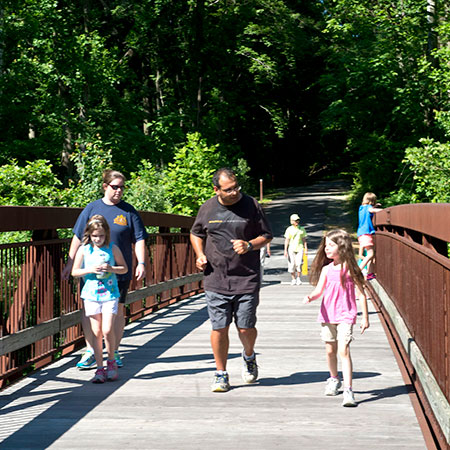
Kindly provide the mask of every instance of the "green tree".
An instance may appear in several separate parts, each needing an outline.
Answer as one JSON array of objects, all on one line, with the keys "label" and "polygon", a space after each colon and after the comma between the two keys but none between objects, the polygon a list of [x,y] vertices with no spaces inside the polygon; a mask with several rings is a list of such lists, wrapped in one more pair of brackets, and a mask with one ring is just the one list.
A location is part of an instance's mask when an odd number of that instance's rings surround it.
[{"label": "green tree", "polygon": [[423,135],[433,131],[430,119],[433,103],[429,89],[430,83],[424,68],[428,28],[422,0],[390,1],[383,0],[375,3],[367,0],[325,0],[326,25],[324,32],[327,46],[324,50],[327,64],[326,70],[321,79],[322,94],[328,105],[322,114],[324,137],[328,139],[338,138],[340,148],[330,148],[326,155],[328,159],[342,169],[352,164],[362,190],[372,190],[382,195],[394,187],[401,169],[405,148],[416,144]]},{"label": "green tree", "polygon": [[219,168],[227,164],[220,152],[218,145],[208,146],[206,140],[201,138],[200,133],[193,133],[188,135],[186,144],[179,149],[175,154],[173,163],[169,163],[167,174],[167,192],[172,205],[171,212],[179,214],[190,215],[195,215],[202,203],[203,203],[214,194],[211,181],[213,173]]},{"label": "green tree", "polygon": [[52,165],[46,160],[39,159],[28,163],[24,166],[20,166],[16,160],[12,160],[11,164],[0,166],[0,205],[29,206],[57,206],[61,205],[61,193],[59,188],[62,184],[52,171]]},{"label": "green tree", "polygon": [[126,184],[127,187],[125,192],[124,199],[139,210],[161,212],[167,212],[171,210],[171,204],[168,197],[166,184],[167,182],[166,176],[164,171],[160,170],[154,166],[148,160],[142,160],[137,172],[132,172],[130,178]]},{"label": "green tree", "polygon": [[412,199],[414,201],[450,202],[450,143],[444,143],[436,142],[432,139],[424,139],[421,139],[422,146],[407,148],[405,161],[408,165],[413,174],[414,188]]},{"label": "green tree", "polygon": [[82,146],[76,144],[75,150],[71,155],[71,159],[76,169],[76,176],[68,181],[68,188],[64,189],[63,194],[64,205],[72,207],[84,207],[89,203],[103,196],[102,187],[102,175],[104,170],[113,168],[112,163],[112,158],[113,150],[97,138],[97,139]]},{"label": "green tree", "polygon": [[[309,176],[331,175],[344,171],[355,176],[355,187],[382,195],[397,188],[406,148],[416,148],[424,136],[444,145],[449,139],[449,7],[443,2],[437,2],[433,13],[425,0],[325,0],[317,2],[295,2],[287,0],[248,0],[244,2],[148,0],[115,0],[105,1],[3,0],[0,13],[0,165],[15,159],[20,167],[35,159],[49,160],[65,187],[75,188],[80,179],[86,179],[84,164],[78,164],[80,154],[90,154],[92,142],[107,152],[110,164],[127,174],[149,173],[151,183],[153,170],[165,171],[169,163],[180,164],[174,157],[195,132],[211,146],[219,145],[222,160],[234,162],[241,157],[253,169],[245,175],[282,185],[306,182]],[[80,191],[67,199],[79,204],[83,199]],[[96,193],[89,186],[89,199]],[[101,169],[99,161],[91,167]]]}]

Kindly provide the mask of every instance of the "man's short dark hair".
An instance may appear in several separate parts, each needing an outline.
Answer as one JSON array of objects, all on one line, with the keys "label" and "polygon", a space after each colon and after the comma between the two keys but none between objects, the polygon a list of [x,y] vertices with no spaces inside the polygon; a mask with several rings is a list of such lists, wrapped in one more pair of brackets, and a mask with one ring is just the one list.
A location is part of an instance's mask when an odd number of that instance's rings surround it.
[{"label": "man's short dark hair", "polygon": [[219,169],[214,173],[212,180],[214,186],[218,188],[220,188],[219,180],[220,176],[224,175],[225,176],[233,180],[237,181],[237,177],[235,173],[231,168],[224,167]]}]

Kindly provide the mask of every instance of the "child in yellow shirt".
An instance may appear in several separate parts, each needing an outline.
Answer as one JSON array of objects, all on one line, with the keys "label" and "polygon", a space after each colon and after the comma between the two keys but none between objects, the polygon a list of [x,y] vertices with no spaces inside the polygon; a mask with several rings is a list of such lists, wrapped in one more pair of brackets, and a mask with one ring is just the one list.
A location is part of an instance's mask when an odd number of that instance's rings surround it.
[{"label": "child in yellow shirt", "polygon": [[301,276],[301,270],[303,257],[303,253],[307,252],[306,231],[304,227],[300,227],[300,218],[298,214],[292,214],[290,217],[291,226],[287,228],[284,235],[285,239],[284,248],[284,255],[288,261],[288,272],[290,272],[292,277],[291,285],[302,285]]}]

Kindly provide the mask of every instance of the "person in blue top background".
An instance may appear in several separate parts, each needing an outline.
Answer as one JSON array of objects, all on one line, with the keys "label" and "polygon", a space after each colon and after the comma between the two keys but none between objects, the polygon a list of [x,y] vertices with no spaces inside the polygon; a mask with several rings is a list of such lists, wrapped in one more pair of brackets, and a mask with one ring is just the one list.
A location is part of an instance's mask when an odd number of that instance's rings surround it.
[{"label": "person in blue top background", "polygon": [[375,256],[373,235],[376,233],[372,221],[373,214],[382,210],[379,208],[375,207],[377,203],[377,198],[375,194],[371,192],[366,192],[363,197],[362,203],[359,209],[358,216],[359,222],[357,232],[359,247],[359,267],[363,270],[367,265],[367,272],[366,279],[369,280],[376,278],[374,273],[371,266]]},{"label": "person in blue top background", "polygon": [[[124,257],[128,270],[125,274],[118,275],[118,283],[120,294],[118,312],[114,322],[114,328],[116,340],[115,357],[118,367],[123,367],[123,362],[118,351],[125,324],[124,313],[124,304],[132,276],[133,261],[132,248],[133,243],[137,262],[135,274],[137,281],[145,277],[147,255],[145,241],[147,233],[139,214],[133,206],[122,200],[125,187],[125,176],[120,172],[113,170],[106,170],[103,174],[103,183],[104,197],[90,203],[85,207],[78,218],[73,230],[74,234],[70,246],[68,260],[62,274],[64,280],[69,277],[75,256],[80,245],[85,227],[91,217],[97,214],[102,215],[106,220],[110,228],[112,242],[118,246]],[[83,313],[82,324],[87,346],[87,350],[76,366],[81,369],[89,369],[94,367],[96,363],[92,349],[93,334],[89,321]]]},{"label": "person in blue top background", "polygon": [[[117,246],[110,242],[110,229],[104,217],[100,215],[94,215],[86,225],[83,236],[82,243],[76,254],[72,270],[72,277],[83,277],[84,283],[81,293],[81,298],[83,299],[85,315],[89,320],[94,337],[92,341],[97,368],[95,375],[92,382],[101,384],[107,380],[112,381],[118,378],[117,364],[114,355],[116,343],[114,333],[114,318],[118,310],[118,302],[120,295],[116,274],[123,274],[127,272],[128,268],[121,251]],[[103,337],[108,357],[106,371],[103,365]]]}]

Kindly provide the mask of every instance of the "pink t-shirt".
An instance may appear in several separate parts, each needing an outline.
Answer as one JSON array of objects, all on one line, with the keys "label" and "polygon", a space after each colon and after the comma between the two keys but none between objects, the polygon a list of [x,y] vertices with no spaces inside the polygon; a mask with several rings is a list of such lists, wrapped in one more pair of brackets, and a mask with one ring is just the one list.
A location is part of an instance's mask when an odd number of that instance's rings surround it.
[{"label": "pink t-shirt", "polygon": [[347,323],[352,324],[356,323],[357,309],[355,294],[355,286],[353,281],[349,275],[347,269],[345,272],[345,289],[341,284],[341,265],[336,265],[332,262],[327,267],[326,283],[325,285],[322,303],[318,317],[318,322],[325,323]]}]

